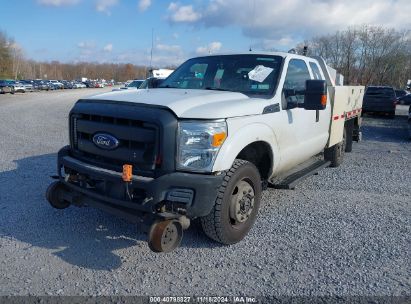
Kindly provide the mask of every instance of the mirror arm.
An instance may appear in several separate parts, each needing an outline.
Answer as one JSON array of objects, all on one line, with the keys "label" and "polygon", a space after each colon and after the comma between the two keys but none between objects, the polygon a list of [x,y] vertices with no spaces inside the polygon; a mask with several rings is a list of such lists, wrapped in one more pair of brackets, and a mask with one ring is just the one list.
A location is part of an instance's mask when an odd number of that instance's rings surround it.
[{"label": "mirror arm", "polygon": [[298,102],[294,102],[290,101],[288,102],[287,103],[287,109],[292,109],[297,108],[299,107],[299,103]]}]

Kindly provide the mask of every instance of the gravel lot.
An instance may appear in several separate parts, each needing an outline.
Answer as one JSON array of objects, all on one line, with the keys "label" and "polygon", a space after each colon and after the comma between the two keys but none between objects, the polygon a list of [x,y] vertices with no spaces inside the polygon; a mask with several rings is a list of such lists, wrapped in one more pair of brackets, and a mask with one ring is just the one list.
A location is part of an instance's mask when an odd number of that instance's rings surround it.
[{"label": "gravel lot", "polygon": [[[186,231],[182,246],[170,254],[152,254],[145,241],[146,237],[133,224],[91,208],[71,208],[61,211],[52,209],[44,198],[45,191],[55,172],[55,158],[57,150],[68,142],[67,117],[70,108],[78,98],[110,89],[84,89],[60,92],[0,95],[0,295],[205,295],[349,295],[379,296],[390,295],[411,295],[410,237],[411,233],[411,145],[407,137],[405,116],[398,116],[394,119],[366,116],[363,125],[363,142],[354,145],[353,153],[347,154],[343,165],[336,169],[327,169],[303,182],[293,191],[270,189],[264,193],[259,217],[249,236],[241,243],[228,247],[218,245],[205,237],[197,225]],[[402,113],[407,112],[404,107],[397,110]]]}]

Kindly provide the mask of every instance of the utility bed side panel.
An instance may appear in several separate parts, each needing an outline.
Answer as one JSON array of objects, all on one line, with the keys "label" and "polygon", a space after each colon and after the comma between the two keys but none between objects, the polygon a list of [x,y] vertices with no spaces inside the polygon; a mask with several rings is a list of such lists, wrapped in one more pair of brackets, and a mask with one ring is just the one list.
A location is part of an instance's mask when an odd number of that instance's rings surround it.
[{"label": "utility bed side panel", "polygon": [[348,92],[347,93],[348,98],[347,103],[346,112],[349,112],[357,110],[361,110],[362,107],[364,94],[365,88],[364,86],[344,86],[344,88],[346,88]]},{"label": "utility bed side panel", "polygon": [[333,102],[332,105],[332,111],[330,129],[330,135],[327,147],[330,147],[337,144],[343,140],[343,133],[345,121],[353,118],[360,115],[361,110],[362,106],[362,102],[364,93],[364,86],[337,86],[330,89],[330,95]]}]

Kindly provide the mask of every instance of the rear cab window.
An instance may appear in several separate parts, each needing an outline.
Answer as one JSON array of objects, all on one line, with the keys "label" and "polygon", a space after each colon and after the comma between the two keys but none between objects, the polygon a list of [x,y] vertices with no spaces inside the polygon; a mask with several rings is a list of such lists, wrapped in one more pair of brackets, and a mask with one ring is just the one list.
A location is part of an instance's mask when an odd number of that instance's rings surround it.
[{"label": "rear cab window", "polygon": [[309,63],[314,79],[317,80],[324,80],[324,79],[317,64],[313,62],[311,62]]}]

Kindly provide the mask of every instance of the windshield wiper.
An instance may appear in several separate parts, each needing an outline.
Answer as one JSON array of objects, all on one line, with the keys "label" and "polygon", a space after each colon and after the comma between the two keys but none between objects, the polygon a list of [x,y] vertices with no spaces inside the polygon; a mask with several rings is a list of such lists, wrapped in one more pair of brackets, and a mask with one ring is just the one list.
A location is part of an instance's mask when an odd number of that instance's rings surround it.
[{"label": "windshield wiper", "polygon": [[227,91],[234,92],[231,90],[225,89],[213,87],[206,87],[205,90],[210,90],[223,91]]},{"label": "windshield wiper", "polygon": [[169,85],[161,86],[161,85],[157,88],[177,88],[179,87]]}]

